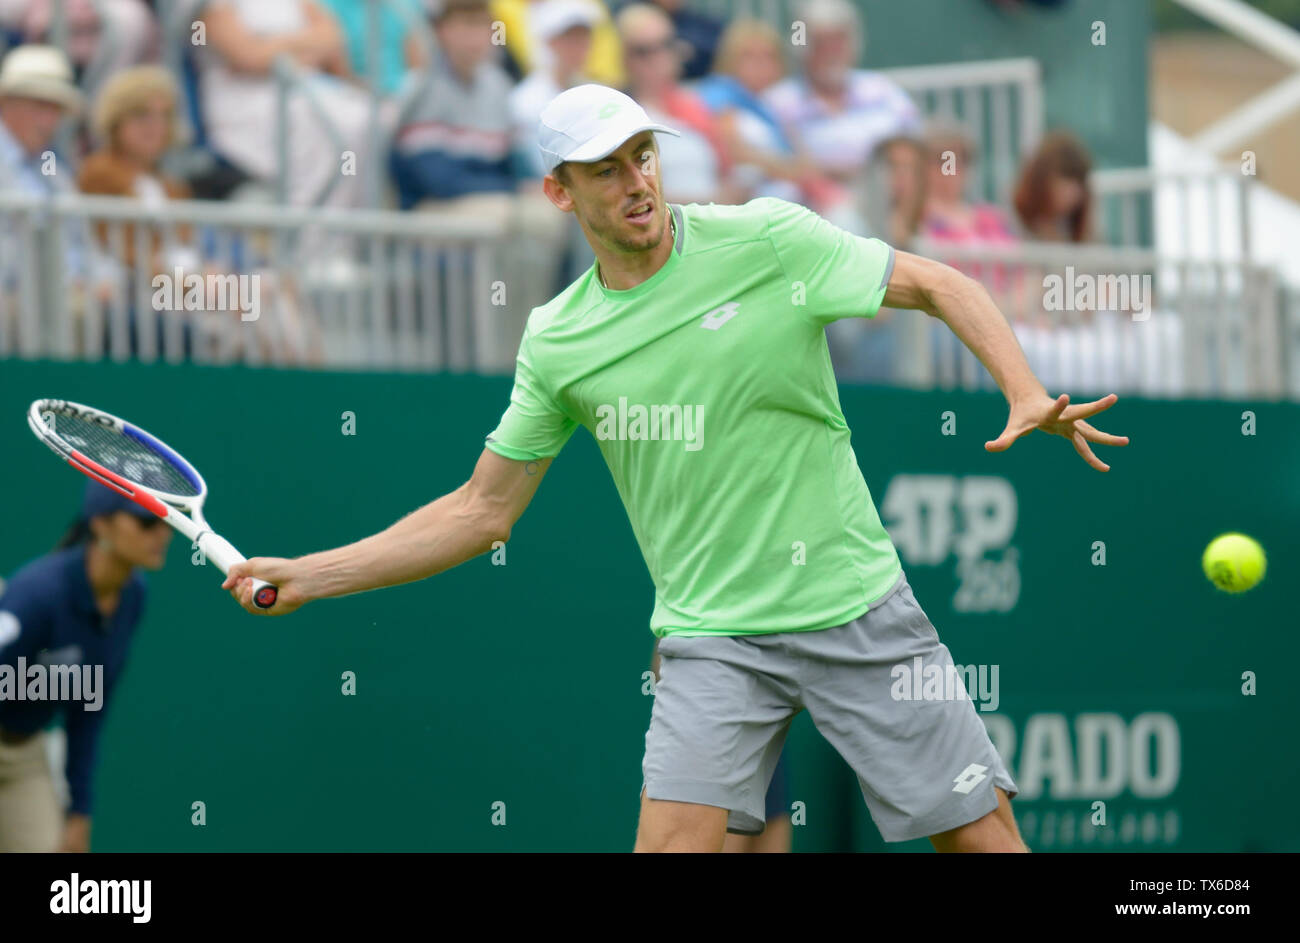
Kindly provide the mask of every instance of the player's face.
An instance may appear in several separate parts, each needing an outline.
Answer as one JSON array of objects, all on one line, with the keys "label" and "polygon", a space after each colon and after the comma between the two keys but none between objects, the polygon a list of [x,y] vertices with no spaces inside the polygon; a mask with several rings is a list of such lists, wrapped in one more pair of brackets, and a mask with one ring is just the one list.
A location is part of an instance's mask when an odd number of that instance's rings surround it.
[{"label": "player's face", "polygon": [[565,188],[572,199],[575,212],[587,233],[607,246],[626,252],[648,251],[658,246],[666,233],[667,217],[662,197],[659,156],[652,132],[645,132],[634,137],[605,159],[589,164],[569,163],[569,186]]}]

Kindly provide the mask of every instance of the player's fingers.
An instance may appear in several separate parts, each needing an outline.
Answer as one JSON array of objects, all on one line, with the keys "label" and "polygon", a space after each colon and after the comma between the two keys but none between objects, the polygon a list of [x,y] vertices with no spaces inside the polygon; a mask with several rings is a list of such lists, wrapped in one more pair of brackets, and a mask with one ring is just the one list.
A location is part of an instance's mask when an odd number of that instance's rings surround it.
[{"label": "player's fingers", "polygon": [[1109,471],[1109,466],[1103,462],[1094,454],[1083,436],[1081,432],[1077,432],[1072,436],[1072,441],[1077,452],[1088,464],[1097,470],[1104,472]]},{"label": "player's fingers", "polygon": [[1008,448],[1014,442],[1017,437],[1009,426],[994,440],[986,441],[985,446],[986,450],[991,451],[1002,451]]},{"label": "player's fingers", "polygon": [[1035,425],[1031,422],[1016,422],[1013,417],[1008,423],[1001,434],[995,439],[985,443],[986,449],[990,451],[1002,451],[1011,446],[1015,440],[1023,436],[1034,429]]},{"label": "player's fingers", "polygon": [[1117,401],[1117,395],[1112,393],[1101,399],[1090,403],[1078,404],[1067,409],[1062,413],[1060,418],[1065,421],[1087,418],[1107,409]]},{"label": "player's fingers", "polygon": [[262,610],[258,609],[253,602],[253,588],[254,582],[252,578],[246,578],[241,584],[241,604],[245,610],[252,614],[257,615],[264,614]]},{"label": "player's fingers", "polygon": [[1095,443],[1113,446],[1124,446],[1129,444],[1129,438],[1125,436],[1118,436],[1100,431],[1083,421],[1077,421],[1076,428],[1081,431],[1088,441]]},{"label": "player's fingers", "polygon": [[232,565],[221,588],[230,588],[236,586],[242,579],[253,576],[252,570],[256,561],[252,559],[241,561]]},{"label": "player's fingers", "polygon": [[251,600],[251,579],[244,577],[236,577],[236,582],[230,589],[231,595],[240,607],[246,610],[252,611]]}]

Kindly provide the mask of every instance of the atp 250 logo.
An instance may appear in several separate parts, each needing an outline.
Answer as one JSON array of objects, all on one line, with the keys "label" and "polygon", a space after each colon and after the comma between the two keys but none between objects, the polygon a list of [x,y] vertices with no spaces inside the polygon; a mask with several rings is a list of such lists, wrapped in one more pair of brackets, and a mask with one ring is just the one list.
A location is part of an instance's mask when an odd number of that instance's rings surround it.
[{"label": "atp 250 logo", "polygon": [[1012,610],[1019,599],[1020,583],[1017,548],[1011,545],[1018,518],[1018,504],[1015,490],[1007,479],[991,476],[903,475],[890,479],[881,508],[882,519],[905,564],[939,566],[956,556],[957,589],[953,601],[954,610],[966,612],[1004,612]]}]

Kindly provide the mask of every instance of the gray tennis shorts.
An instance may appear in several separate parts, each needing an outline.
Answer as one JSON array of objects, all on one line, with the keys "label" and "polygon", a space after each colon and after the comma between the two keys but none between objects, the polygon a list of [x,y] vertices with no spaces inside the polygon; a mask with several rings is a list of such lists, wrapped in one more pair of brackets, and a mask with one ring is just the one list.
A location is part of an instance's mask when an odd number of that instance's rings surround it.
[{"label": "gray tennis shorts", "polygon": [[933,835],[977,820],[997,808],[996,785],[1013,797],[1017,790],[971,700],[957,696],[899,699],[896,666],[945,668],[954,662],[902,574],[892,588],[863,615],[844,625],[822,630],[742,636],[670,636],[659,640],[660,669],[643,764],[643,788],[647,797],[728,808],[728,832],[757,835],[765,826],[765,795],[794,715],[806,708],[818,730],[854,770],[871,816],[886,841],[903,841]]}]

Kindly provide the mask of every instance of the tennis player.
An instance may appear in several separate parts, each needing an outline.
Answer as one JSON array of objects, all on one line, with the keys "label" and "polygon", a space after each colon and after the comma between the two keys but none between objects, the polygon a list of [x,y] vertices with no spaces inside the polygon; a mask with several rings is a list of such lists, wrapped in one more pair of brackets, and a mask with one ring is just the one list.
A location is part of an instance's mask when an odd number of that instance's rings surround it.
[{"label": "tennis player", "polygon": [[[951,665],[952,658],[914,597],[860,472],[838,397],[823,328],[837,318],[873,316],[880,306],[920,310],[941,319],[985,365],[1010,403],[1006,428],[984,448],[999,452],[1033,430],[1063,436],[1094,469],[1108,471],[1091,444],[1126,445],[1129,440],[1098,431],[1085,420],[1115,403],[1115,394],[1081,406],[1048,395],[1031,371],[1009,326],[981,285],[953,269],[841,231],[800,206],[767,197],[739,206],[665,204],[655,133],[673,134],[617,90],[584,84],[557,95],[538,122],[546,194],[559,211],[575,214],[597,259],[590,270],[530,316],[519,350],[512,399],[468,482],[372,537],[344,547],[295,559],[255,558],[234,567],[223,585],[252,613],[250,576],[279,585],[275,615],[314,600],[422,579],[466,561],[508,537],[558,452],[580,424],[593,433],[615,481],[657,590],[650,628],[660,640],[661,674],[646,740],[637,850],[718,851],[727,831],[750,835],[762,831],[765,793],[791,720],[801,708],[855,771],[874,821],[887,842],[928,836],[940,851],[1025,851],[1008,802],[1017,790],[970,700],[894,700],[890,669],[898,664]],[[870,447],[888,447],[888,427],[876,430]]]}]

